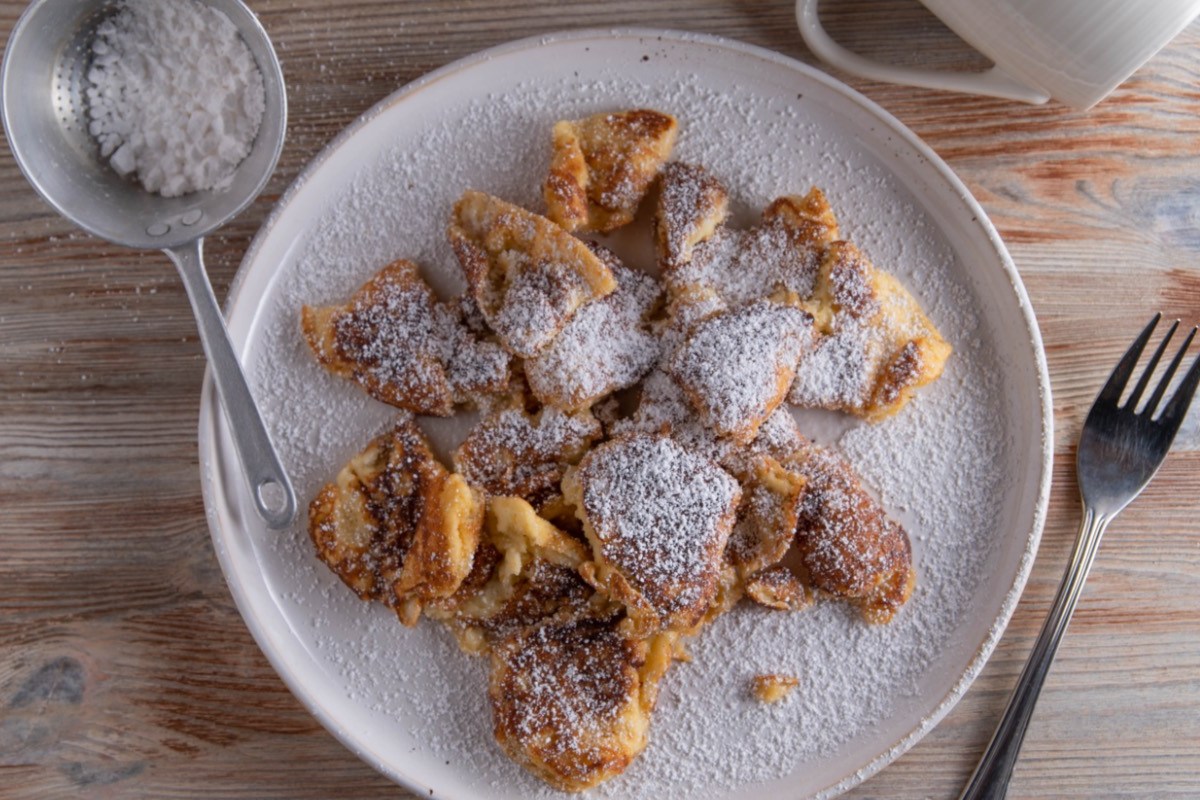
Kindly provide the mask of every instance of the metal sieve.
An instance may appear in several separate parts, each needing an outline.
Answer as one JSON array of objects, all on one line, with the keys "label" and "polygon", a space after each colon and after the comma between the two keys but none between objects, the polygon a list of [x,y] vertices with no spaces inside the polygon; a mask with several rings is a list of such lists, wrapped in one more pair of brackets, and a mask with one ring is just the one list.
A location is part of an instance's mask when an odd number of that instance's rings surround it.
[{"label": "metal sieve", "polygon": [[280,156],[286,128],[286,99],[281,68],[268,36],[255,15],[238,0],[203,0],[229,17],[257,62],[264,81],[265,111],[256,139],[227,188],[167,198],[147,192],[138,184],[120,176],[101,160],[98,146],[88,133],[85,93],[91,41],[97,26],[119,7],[113,0],[36,0],[24,11],[9,39],[0,76],[3,124],[18,166],[39,194],[61,214],[94,235],[127,247],[163,249],[176,265],[195,313],[200,336],[258,512],[271,528],[285,527],[296,517],[296,497],[252,397],[225,328],[224,319],[204,269],[202,253],[203,238],[243,210],[262,191]]}]

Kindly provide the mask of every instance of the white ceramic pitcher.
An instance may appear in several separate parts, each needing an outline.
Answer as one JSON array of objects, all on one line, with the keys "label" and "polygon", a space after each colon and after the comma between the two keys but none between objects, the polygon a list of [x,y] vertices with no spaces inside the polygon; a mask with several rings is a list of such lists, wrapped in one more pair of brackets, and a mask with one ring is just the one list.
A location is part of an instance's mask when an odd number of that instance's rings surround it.
[{"label": "white ceramic pitcher", "polygon": [[1110,93],[1200,14],[1200,0],[920,0],[924,5],[958,35],[994,62],[994,68],[980,73],[942,71],[890,65],[858,55],[836,44],[820,25],[817,11],[819,0],[797,0],[797,21],[806,44],[824,61],[847,72],[874,80],[1041,103],[1053,98],[1079,109],[1088,109]]}]

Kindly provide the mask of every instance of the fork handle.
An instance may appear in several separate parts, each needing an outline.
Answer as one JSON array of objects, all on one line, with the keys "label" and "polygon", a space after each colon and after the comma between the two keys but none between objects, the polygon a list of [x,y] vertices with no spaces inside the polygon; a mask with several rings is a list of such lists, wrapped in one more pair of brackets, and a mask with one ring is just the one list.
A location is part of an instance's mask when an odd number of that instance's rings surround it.
[{"label": "fork handle", "polygon": [[1113,516],[1097,513],[1085,503],[1083,518],[1070,561],[1048,617],[1042,628],[992,739],[959,800],[1002,800],[1006,797],[1009,784],[1034,707],[1093,563],[1103,534]]}]

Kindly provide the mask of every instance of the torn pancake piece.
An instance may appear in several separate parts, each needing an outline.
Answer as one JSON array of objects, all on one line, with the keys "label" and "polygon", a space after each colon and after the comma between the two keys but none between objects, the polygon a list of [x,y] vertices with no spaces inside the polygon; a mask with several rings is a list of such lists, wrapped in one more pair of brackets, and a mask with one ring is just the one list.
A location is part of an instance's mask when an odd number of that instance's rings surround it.
[{"label": "torn pancake piece", "polygon": [[760,456],[755,461],[752,470],[741,478],[743,492],[736,523],[727,547],[726,557],[744,579],[779,563],[792,545],[805,485],[805,478],[797,472],[784,466],[770,456]]},{"label": "torn pancake piece", "polygon": [[563,480],[563,496],[574,505],[592,549],[592,561],[580,566],[584,578],[627,608],[633,624],[641,631],[671,630],[685,632],[695,630],[716,597],[724,553],[742,491],[736,480],[712,461],[687,450],[667,436],[635,435],[614,439],[592,450]]},{"label": "torn pancake piece", "polygon": [[425,438],[407,414],[387,433],[374,439],[339,472],[336,481],[323,487],[309,508],[309,532],[319,558],[364,600],[376,600],[394,608],[404,625],[415,625],[424,604],[454,595],[472,569],[483,522],[484,498],[460,476],[448,472],[434,457]]},{"label": "torn pancake piece", "polygon": [[793,544],[805,487],[805,477],[768,454],[772,444],[761,434],[748,449],[757,452],[742,469],[734,472],[742,483],[743,494],[735,525],[726,550],[726,561],[735,572],[742,594],[757,603],[776,610],[797,611],[811,605],[812,597],[797,576],[781,563]]},{"label": "torn pancake piece", "polygon": [[599,113],[581,120],[562,120],[553,127],[551,166],[544,188],[548,217],[568,231],[608,233],[631,222],[642,199],[670,154],[676,138],[678,126],[674,116],[649,109],[636,109],[614,113]]},{"label": "torn pancake piece", "polygon": [[799,508],[795,542],[810,586],[824,594],[850,601],[858,607],[866,620],[873,623],[885,623],[891,620],[908,599],[915,584],[911,545],[904,529],[887,515],[881,506],[864,488],[848,462],[831,449],[809,444],[787,464],[806,480]]},{"label": "torn pancake piece", "polygon": [[555,339],[538,355],[525,361],[525,375],[534,396],[542,403],[568,411],[584,409],[615,391],[632,386],[649,372],[660,356],[659,339],[650,332],[646,321],[662,293],[659,284],[652,276],[624,267],[612,252],[596,244],[592,248],[611,270],[617,281],[617,289],[606,297],[590,302],[580,308]]},{"label": "torn pancake piece", "polygon": [[474,654],[487,652],[496,641],[526,627],[554,618],[574,617],[606,609],[606,602],[579,576],[578,567],[590,557],[587,546],[542,518],[526,501],[516,497],[493,497],[488,500],[485,534],[471,574],[453,596],[433,603],[426,610],[427,615],[448,625],[464,651]]},{"label": "torn pancake piece", "polygon": [[691,262],[694,247],[712,237],[728,216],[728,194],[723,184],[703,167],[683,162],[673,162],[664,167],[661,174],[659,196],[654,219],[654,233],[659,265],[665,274]]},{"label": "torn pancake piece", "polygon": [[332,373],[352,380],[378,400],[420,414],[450,416],[456,402],[478,401],[479,396],[502,390],[509,378],[509,355],[494,343],[479,340],[459,322],[457,311],[438,301],[412,262],[399,259],[372,276],[343,306],[302,307],[301,326],[306,340],[320,363]]},{"label": "torn pancake piece", "polygon": [[744,583],[744,595],[759,605],[779,611],[800,611],[812,605],[814,599],[812,594],[798,577],[785,566],[777,565],[752,574]]},{"label": "torn pancake piece", "polygon": [[771,202],[763,212],[762,221],[764,225],[779,225],[792,233],[792,241],[800,245],[821,249],[840,238],[837,219],[827,198],[821,189],[813,186],[805,196],[788,195],[780,197]]},{"label": "torn pancake piece", "polygon": [[466,191],[455,205],[448,231],[449,239],[482,315],[504,345],[511,353],[528,358],[544,350],[583,304],[610,294],[617,286],[611,271],[585,244],[548,219],[481,192]]},{"label": "torn pancake piece", "polygon": [[740,444],[729,438],[719,436],[702,422],[692,408],[682,388],[670,375],[661,369],[654,369],[640,385],[637,406],[630,416],[616,420],[608,429],[611,435],[638,433],[670,435],[686,449],[710,459],[742,481],[752,471],[759,456],[767,455],[780,460],[790,455],[809,441],[800,432],[790,410],[782,404],[762,423],[756,437],[748,444]]},{"label": "torn pancake piece", "polygon": [[610,426],[609,432],[615,436],[634,434],[669,435],[685,449],[722,465],[725,457],[736,448],[730,440],[720,438],[700,421],[676,380],[660,368],[655,368],[639,386],[637,407],[631,415],[617,420]]},{"label": "torn pancake piece", "polygon": [[894,277],[873,266],[857,247],[848,242],[831,243],[822,262],[813,299],[805,305],[815,316],[819,335],[812,351],[802,359],[787,400],[797,405],[844,411],[875,422],[897,413],[919,388],[939,378],[952,349],[910,294]]},{"label": "torn pancake piece", "polygon": [[666,369],[678,382],[704,423],[717,433],[743,443],[751,442],[762,424],[782,402],[792,382],[798,361],[811,343],[811,317],[800,309],[767,301],[760,301],[744,307],[709,317],[698,323],[666,363]]},{"label": "torn pancake piece", "polygon": [[687,259],[664,271],[664,278],[672,298],[689,288],[700,287],[713,291],[730,306],[738,306],[764,298],[783,299],[798,306],[813,295],[819,268],[826,247],[837,235],[837,222],[823,192],[814,186],[805,197],[787,196],[777,198],[764,210],[759,224],[749,229],[718,227],[694,246]]},{"label": "torn pancake piece", "polygon": [[621,773],[646,746],[649,720],[657,699],[658,684],[672,661],[675,635],[661,633],[643,639],[631,634],[618,618],[583,617],[519,630],[494,645],[489,688],[496,740],[512,759],[558,790],[581,791]]},{"label": "torn pancake piece", "polygon": [[472,485],[494,496],[513,495],[524,499],[538,508],[559,493],[562,478],[567,468],[579,461],[594,442],[602,437],[601,424],[587,411],[570,415],[550,406],[530,413],[520,404],[497,409],[480,419],[453,455],[455,468]]}]

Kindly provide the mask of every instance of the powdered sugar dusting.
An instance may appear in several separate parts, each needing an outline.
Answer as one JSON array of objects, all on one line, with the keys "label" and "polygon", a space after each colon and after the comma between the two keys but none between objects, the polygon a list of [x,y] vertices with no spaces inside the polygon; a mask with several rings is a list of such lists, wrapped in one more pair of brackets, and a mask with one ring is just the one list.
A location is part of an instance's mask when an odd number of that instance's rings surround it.
[{"label": "powdered sugar dusting", "polygon": [[614,434],[642,433],[669,434],[691,452],[701,455],[717,463],[722,463],[735,446],[730,441],[716,436],[708,427],[701,423],[675,379],[661,369],[654,369],[642,383],[637,407],[632,415],[617,422],[611,429]]},{"label": "powdered sugar dusting", "polygon": [[397,276],[385,275],[375,282],[371,299],[361,298],[352,303],[348,313],[337,316],[334,323],[334,338],[363,363],[367,372],[380,383],[404,386],[427,384],[446,380],[442,372],[451,355],[449,346],[454,319],[429,298],[419,286],[409,286]]},{"label": "powdered sugar dusting", "polygon": [[558,264],[552,264],[541,270],[525,269],[517,272],[504,297],[504,302],[492,321],[496,329],[523,354],[533,354],[544,348],[561,328],[563,319],[573,310],[570,298],[583,291],[583,283],[575,274]]},{"label": "powdered sugar dusting", "polygon": [[812,351],[804,357],[788,396],[789,401],[798,405],[825,408],[850,408],[864,405],[874,384],[874,369],[881,357],[882,342],[876,329],[851,319],[834,333],[818,338]]},{"label": "powdered sugar dusting", "polygon": [[[963,289],[958,276],[967,274],[943,234],[874,148],[875,138],[844,136],[845,124],[820,103],[820,87],[761,94],[703,60],[639,74],[640,48],[635,57],[614,66],[589,61],[581,49],[559,63],[549,58],[537,80],[514,80],[489,67],[472,99],[386,112],[374,122],[392,125],[386,146],[358,149],[359,166],[341,191],[330,196],[273,278],[249,346],[248,372],[300,497],[309,497],[395,413],[319,368],[298,334],[299,305],[336,303],[381,266],[401,256],[415,260],[443,298],[463,288],[443,233],[453,201],[470,185],[540,211],[539,188],[547,168],[549,130],[554,121],[617,108],[648,106],[675,114],[682,128],[674,157],[717,168],[730,189],[734,223],[744,227],[772,198],[819,185],[831,199],[844,234],[907,284],[956,350],[939,382],[927,388],[897,416],[876,427],[815,411],[799,415],[804,434],[841,447],[866,484],[912,534],[919,585],[911,601],[889,626],[864,626],[854,610],[828,602],[796,615],[739,606],[688,644],[694,661],[674,665],[664,679],[647,751],[625,773],[590,794],[607,798],[794,796],[837,782],[900,739],[913,723],[895,723],[946,691],[944,674],[960,675],[975,647],[961,638],[973,616],[996,612],[979,598],[1009,486],[1011,410],[1004,399],[995,331],[980,330],[984,299]],[[507,759],[492,739],[484,662],[463,657],[450,635],[434,624],[404,630],[385,609],[365,607],[314,558],[301,521],[291,534],[263,538],[258,555],[274,596],[327,674],[327,685],[341,687],[381,753],[399,747],[392,764],[453,765],[430,780],[447,795],[523,798],[562,797]],[[787,703],[766,707],[746,696],[746,680],[764,672],[794,674],[803,682]],[[441,452],[460,438],[469,420],[432,432]],[[657,55],[679,45],[649,41],[644,49]],[[649,257],[618,248],[629,264],[649,262]]]},{"label": "powdered sugar dusting", "polygon": [[659,340],[649,332],[644,322],[662,291],[652,276],[623,267],[613,259],[607,259],[619,286],[612,294],[583,306],[544,352],[525,362],[526,375],[534,395],[543,403],[566,408],[583,408],[594,399],[635,384],[654,366],[659,356]]},{"label": "powdered sugar dusting", "polygon": [[636,670],[642,661],[635,645],[620,635],[611,622],[586,619],[534,628],[517,634],[501,642],[495,650],[498,667],[493,669],[492,688],[499,730],[517,751],[530,750],[554,766],[554,771],[575,781],[590,778],[591,766],[612,757],[615,742],[623,731],[624,715],[637,707],[639,682]]},{"label": "powdered sugar dusting", "polygon": [[691,262],[668,275],[671,285],[698,285],[712,288],[731,305],[742,304],[768,295],[780,287],[807,299],[812,293],[819,260],[819,250],[797,246],[792,235],[778,222],[769,222],[747,230],[721,228],[712,238],[696,246]]},{"label": "powdered sugar dusting", "polygon": [[373,278],[366,289],[357,293],[347,308],[338,309],[331,318],[335,357],[350,359],[356,375],[374,395],[394,404],[400,399],[406,408],[421,413],[447,414],[455,400],[466,401],[479,392],[493,392],[503,387],[508,377],[509,357],[497,344],[477,340],[459,321],[455,308],[437,302],[409,262],[395,262]]},{"label": "powdered sugar dusting", "polygon": [[537,505],[557,493],[566,467],[579,459],[591,443],[601,437],[601,424],[587,412],[569,415],[553,407],[547,407],[534,417],[517,408],[505,408],[488,415],[473,428],[454,456],[454,466],[470,483],[493,495],[517,495]]},{"label": "powdered sugar dusting", "polygon": [[[824,289],[836,310],[830,319],[828,334],[819,340],[814,352],[802,360],[788,400],[799,405],[848,410],[860,412],[876,403],[896,401],[899,389],[897,385],[889,384],[891,365],[903,369],[906,353],[917,371],[922,368],[915,341],[933,335],[918,304],[902,288],[898,288],[850,246],[834,245],[839,254],[826,259],[831,262]],[[878,385],[882,391],[882,396],[873,397]]]},{"label": "powdered sugar dusting", "polygon": [[759,426],[777,407],[791,382],[796,364],[811,337],[811,322],[806,313],[790,306],[762,302],[711,317],[698,324],[667,364],[667,369],[683,387],[707,424],[720,433],[746,441],[753,438]]},{"label": "powdered sugar dusting", "polygon": [[614,440],[593,450],[578,467],[583,505],[603,558],[612,564],[647,599],[661,617],[710,601],[740,494],[738,482],[713,462],[686,450],[669,437],[646,435]]}]

